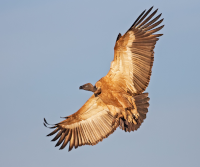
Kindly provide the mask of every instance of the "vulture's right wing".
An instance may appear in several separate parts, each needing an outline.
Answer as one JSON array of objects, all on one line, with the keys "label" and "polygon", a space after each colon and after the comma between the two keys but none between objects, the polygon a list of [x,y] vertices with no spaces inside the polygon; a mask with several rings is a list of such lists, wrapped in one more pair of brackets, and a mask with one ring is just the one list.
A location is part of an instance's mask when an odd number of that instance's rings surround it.
[{"label": "vulture's right wing", "polygon": [[[101,141],[105,138],[107,137],[114,132],[118,126],[118,125],[117,121],[114,125],[112,125],[115,118],[113,116],[109,111],[107,107],[99,97],[95,97],[93,94],[88,101],[75,113],[69,116],[63,121],[54,125],[54,126],[49,128],[55,128],[55,130],[46,136],[50,136],[56,133],[58,134],[51,140],[53,141],[57,141],[55,140],[59,139],[56,145],[57,146],[58,146],[62,143],[60,149],[62,149],[66,146],[68,142],[70,142],[69,147],[69,151],[71,151],[73,147],[77,148],[78,146],[87,145],[94,145]],[[45,123],[44,124],[46,127],[48,124],[44,118]]]}]

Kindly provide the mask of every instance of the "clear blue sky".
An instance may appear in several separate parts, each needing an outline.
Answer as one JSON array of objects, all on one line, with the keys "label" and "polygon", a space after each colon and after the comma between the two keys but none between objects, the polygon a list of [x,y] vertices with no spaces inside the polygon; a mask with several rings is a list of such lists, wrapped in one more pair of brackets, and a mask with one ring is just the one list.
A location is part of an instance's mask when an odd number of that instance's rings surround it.
[{"label": "clear blue sky", "polygon": [[[112,0],[91,1],[42,0],[27,1],[1,0],[0,6],[0,115],[1,134],[0,141],[0,167],[43,167],[68,166],[73,167],[77,166],[98,167],[106,166],[171,167],[179,166],[184,167],[199,167],[200,157],[200,126],[199,122],[200,112],[199,106],[200,98],[199,84],[200,80],[200,56],[199,52],[200,44],[200,19],[200,0],[150,0]],[[163,15],[165,27],[161,32],[164,34],[157,43],[155,50],[155,60],[150,84],[146,91],[150,94],[150,106],[147,118],[137,132],[125,133],[119,129],[106,139],[95,146],[84,146],[70,152],[66,149],[61,151],[54,147],[55,142],[50,142],[51,138],[45,136],[51,131],[42,125],[44,116],[51,123],[56,123],[62,120],[59,116],[67,116],[77,111],[91,95],[91,92],[82,91],[78,89],[80,85],[90,82],[94,84],[98,80],[107,74],[113,57],[113,50],[116,38],[119,32],[123,33],[128,29],[143,10],[151,7],[153,4]]]}]

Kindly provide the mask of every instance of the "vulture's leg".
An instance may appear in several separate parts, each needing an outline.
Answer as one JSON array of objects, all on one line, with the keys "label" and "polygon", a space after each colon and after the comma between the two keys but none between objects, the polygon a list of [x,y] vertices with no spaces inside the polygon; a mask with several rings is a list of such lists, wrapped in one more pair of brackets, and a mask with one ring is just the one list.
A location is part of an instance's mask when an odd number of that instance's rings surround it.
[{"label": "vulture's leg", "polygon": [[130,123],[134,122],[132,121],[134,118],[134,116],[132,112],[131,111],[133,108],[134,110],[134,105],[132,103],[129,99],[128,97],[130,96],[126,95],[128,96],[124,96],[124,95],[117,92],[112,92],[114,96],[118,101],[121,105],[123,109],[122,110],[121,114],[123,115],[124,119],[128,121]]},{"label": "vulture's leg", "polygon": [[124,118],[130,123],[132,123],[133,117],[131,112],[129,111],[132,109],[125,108],[125,115],[127,115],[127,118]]},{"label": "vulture's leg", "polygon": [[135,99],[131,96],[127,95],[124,95],[132,105],[132,108],[130,110],[134,117],[134,118],[138,119],[139,115],[138,110],[137,112],[137,107],[135,103]]},{"label": "vulture's leg", "polygon": [[132,96],[131,98],[132,104],[134,107],[135,108],[131,109],[131,111],[135,118],[138,119],[139,115],[138,110],[137,112],[137,107],[135,103],[135,100]]},{"label": "vulture's leg", "polygon": [[132,122],[135,124],[137,124],[137,121],[139,117],[139,113],[138,113],[136,104],[135,103],[135,99],[133,97],[126,94],[124,94],[124,96],[127,100],[128,98],[129,103],[130,102],[132,106],[133,107],[129,108],[126,109],[132,113],[128,115],[132,115],[132,117],[129,116],[128,121],[129,123],[132,118]]}]

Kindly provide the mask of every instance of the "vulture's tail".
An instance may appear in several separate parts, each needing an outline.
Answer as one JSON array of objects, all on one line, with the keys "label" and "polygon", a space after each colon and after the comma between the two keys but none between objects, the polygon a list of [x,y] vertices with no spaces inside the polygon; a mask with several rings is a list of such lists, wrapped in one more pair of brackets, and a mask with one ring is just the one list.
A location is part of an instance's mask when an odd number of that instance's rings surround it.
[{"label": "vulture's tail", "polygon": [[149,103],[148,103],[150,99],[148,96],[148,93],[142,93],[142,94],[134,96],[133,98],[135,99],[135,103],[137,107],[137,112],[139,113],[139,117],[138,118],[134,118],[133,122],[134,122],[136,123],[131,123],[124,119],[125,118],[120,118],[119,121],[119,125],[120,129],[124,130],[126,133],[127,131],[130,132],[136,130],[139,128],[143,121],[146,117],[146,115],[148,111]]}]

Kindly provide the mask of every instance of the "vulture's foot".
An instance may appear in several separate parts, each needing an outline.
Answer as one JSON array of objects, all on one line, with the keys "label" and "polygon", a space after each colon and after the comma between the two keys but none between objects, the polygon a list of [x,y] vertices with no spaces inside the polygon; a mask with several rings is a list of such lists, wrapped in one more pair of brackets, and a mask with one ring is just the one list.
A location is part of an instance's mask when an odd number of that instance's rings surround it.
[{"label": "vulture's foot", "polygon": [[125,108],[124,112],[122,112],[122,114],[125,120],[126,120],[130,123],[132,123],[132,121],[134,118],[133,119],[133,114],[131,113],[131,109],[129,108]]},{"label": "vulture's foot", "polygon": [[133,115],[133,123],[136,124],[137,124],[137,123],[139,116],[139,112],[138,114],[137,109],[132,109],[131,112]]},{"label": "vulture's foot", "polygon": [[135,119],[138,119],[139,117],[139,112],[138,114],[137,109],[132,109],[131,111]]},{"label": "vulture's foot", "polygon": [[136,122],[138,122],[139,114],[137,111],[137,109],[135,109],[125,108],[123,112],[122,113],[122,117],[124,117],[124,119],[128,121],[130,123],[134,123],[135,125],[139,123]]}]

